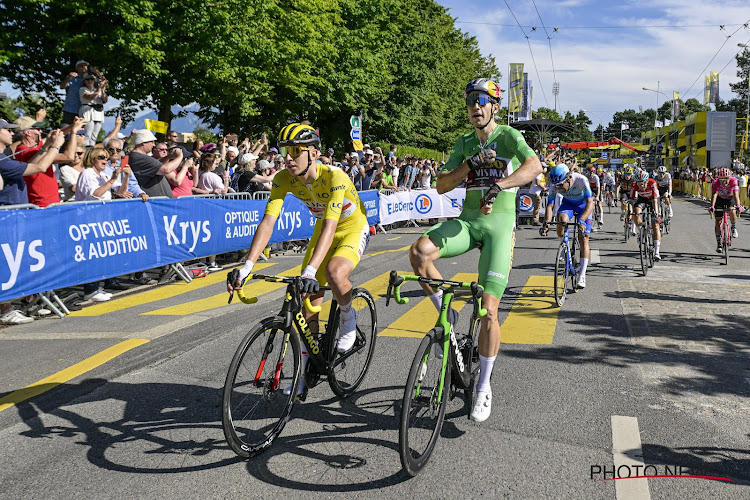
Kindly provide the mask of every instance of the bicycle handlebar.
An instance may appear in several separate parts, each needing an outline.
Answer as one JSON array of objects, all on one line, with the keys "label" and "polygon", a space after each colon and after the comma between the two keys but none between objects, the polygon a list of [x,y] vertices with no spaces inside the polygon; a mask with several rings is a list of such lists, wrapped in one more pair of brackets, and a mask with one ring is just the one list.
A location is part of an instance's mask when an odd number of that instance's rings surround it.
[{"label": "bicycle handlebar", "polygon": [[[256,274],[248,276],[248,279],[256,279],[263,280],[268,282],[293,283],[300,278],[296,276],[292,277],[275,276],[271,276]],[[257,303],[258,298],[253,296],[249,296],[244,293],[244,284],[243,287],[236,290],[239,300],[246,304],[252,304]],[[315,306],[311,304],[309,296],[303,300],[304,307],[310,312],[314,314],[319,312],[322,310],[322,306]],[[329,287],[320,287],[320,291],[328,291],[332,289]]]},{"label": "bicycle handlebar", "polygon": [[393,294],[397,303],[402,305],[409,303],[409,298],[400,296],[400,289],[405,281],[418,281],[429,285],[436,288],[457,288],[470,290],[476,301],[475,305],[478,316],[482,317],[487,314],[487,310],[481,306],[483,294],[483,287],[476,282],[462,282],[411,275],[407,275],[399,276],[395,270],[390,273],[389,283],[386,298],[386,306],[389,305],[391,293]]}]

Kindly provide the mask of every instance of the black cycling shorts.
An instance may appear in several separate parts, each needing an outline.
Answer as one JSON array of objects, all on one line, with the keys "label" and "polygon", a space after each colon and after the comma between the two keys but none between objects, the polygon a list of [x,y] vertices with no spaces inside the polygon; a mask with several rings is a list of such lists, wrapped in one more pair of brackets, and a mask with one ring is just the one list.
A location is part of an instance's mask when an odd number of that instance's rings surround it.
[{"label": "black cycling shorts", "polygon": [[735,202],[734,198],[723,198],[717,197],[715,205],[715,211],[717,216],[722,216],[724,211],[735,206]]},{"label": "black cycling shorts", "polygon": [[659,195],[664,198],[667,194],[669,190],[668,186],[662,187],[663,186],[658,186]]}]

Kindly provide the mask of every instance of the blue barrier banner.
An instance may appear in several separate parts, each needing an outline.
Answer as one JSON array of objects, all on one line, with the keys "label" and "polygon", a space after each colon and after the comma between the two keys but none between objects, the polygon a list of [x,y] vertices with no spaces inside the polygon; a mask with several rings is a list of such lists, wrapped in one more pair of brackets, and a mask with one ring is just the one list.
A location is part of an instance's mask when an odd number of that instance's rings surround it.
[{"label": "blue barrier banner", "polygon": [[[138,200],[61,205],[38,210],[0,210],[0,301],[144,270],[199,257],[247,249],[263,216],[266,201],[206,198],[180,198],[176,199],[153,199],[146,203]],[[270,243],[310,238],[316,221],[305,205],[293,196],[287,195]]]},{"label": "blue barrier banner", "polygon": [[380,223],[380,218],[379,193],[375,190],[370,190],[368,191],[360,191],[358,194],[366,209],[368,222],[372,226],[376,225]]}]

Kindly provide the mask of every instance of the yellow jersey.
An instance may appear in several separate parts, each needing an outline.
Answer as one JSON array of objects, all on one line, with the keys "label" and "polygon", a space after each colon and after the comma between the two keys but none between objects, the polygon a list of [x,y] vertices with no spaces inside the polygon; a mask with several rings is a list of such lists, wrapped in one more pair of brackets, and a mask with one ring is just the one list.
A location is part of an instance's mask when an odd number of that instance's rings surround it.
[{"label": "yellow jersey", "polygon": [[272,182],[272,188],[269,200],[264,213],[279,218],[285,194],[290,193],[304,203],[318,222],[329,219],[338,221],[337,232],[349,229],[354,229],[359,231],[366,219],[366,209],[361,201],[351,180],[343,170],[333,166],[322,164],[317,164],[317,175],[315,180],[308,185],[285,169],[277,173]]}]

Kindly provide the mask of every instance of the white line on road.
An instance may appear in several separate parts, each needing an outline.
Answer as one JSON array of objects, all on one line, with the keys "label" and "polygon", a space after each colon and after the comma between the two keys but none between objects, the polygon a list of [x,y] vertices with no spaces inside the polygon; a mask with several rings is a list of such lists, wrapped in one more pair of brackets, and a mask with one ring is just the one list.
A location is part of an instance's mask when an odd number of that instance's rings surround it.
[{"label": "white line on road", "polygon": [[599,249],[595,249],[591,248],[590,251],[590,264],[600,264],[600,261],[601,262]]},{"label": "white line on road", "polygon": [[[622,416],[611,416],[614,467],[616,472],[621,465],[631,466],[644,465],[642,448],[637,418]],[[616,500],[629,500],[633,499],[644,500],[650,500],[650,493],[647,479],[615,480]]]}]

